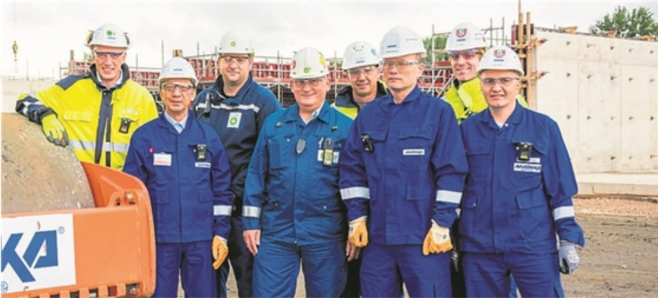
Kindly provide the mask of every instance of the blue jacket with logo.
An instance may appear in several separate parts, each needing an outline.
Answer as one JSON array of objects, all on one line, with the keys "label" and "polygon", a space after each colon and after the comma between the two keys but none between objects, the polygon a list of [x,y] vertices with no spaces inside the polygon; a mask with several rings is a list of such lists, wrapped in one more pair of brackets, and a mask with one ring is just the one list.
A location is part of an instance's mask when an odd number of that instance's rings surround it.
[{"label": "blue jacket with logo", "polygon": [[[515,252],[531,253],[556,252],[556,231],[561,239],[583,246],[584,240],[583,231],[575,220],[572,198],[577,192],[577,185],[568,153],[557,124],[547,116],[516,105],[515,110],[504,125],[499,129],[488,109],[465,120],[461,125],[470,171],[467,181],[461,206],[460,241],[460,250],[471,252],[488,253]],[[532,143],[529,159],[519,159],[519,144],[523,142]]]},{"label": "blue jacket with logo", "polygon": [[[305,124],[299,115],[299,106],[295,104],[268,117],[259,136],[248,170],[244,201],[243,224],[245,230],[261,229],[263,237],[270,237],[280,242],[308,245],[345,240],[347,225],[345,215],[345,208],[341,200],[338,186],[339,172],[338,162],[342,155],[344,143],[352,120],[338,111],[332,108],[325,102],[318,115]],[[333,153],[325,155],[324,148],[328,139],[333,143]]]},{"label": "blue jacket with logo", "polygon": [[[352,220],[367,215],[368,219],[367,225],[371,242],[388,245],[411,244],[422,244],[433,219],[441,226],[450,227],[457,216],[455,209],[459,206],[465,178],[468,169],[458,125],[451,106],[446,102],[422,92],[416,86],[401,104],[396,104],[391,95],[380,97],[363,108],[351,129],[342,154],[340,164],[340,185],[342,197],[348,209],[348,219]],[[363,138],[369,138],[374,150],[370,152],[365,151]]]},{"label": "blue jacket with logo", "polygon": [[246,171],[259,133],[267,116],[281,109],[281,106],[272,92],[255,82],[250,74],[246,82],[234,97],[227,97],[223,95],[223,81],[222,76],[218,77],[213,85],[200,92],[194,100],[193,107],[196,117],[216,130],[225,147],[231,169],[232,178],[230,190],[236,195],[235,202],[234,214],[239,215],[242,208],[242,199],[244,190]]},{"label": "blue jacket with logo", "polygon": [[[164,113],[136,130],[132,138],[123,172],[134,175],[146,185],[150,197],[156,234],[156,243],[187,243],[201,241],[211,241],[215,234],[228,240],[233,196],[229,191],[230,175],[228,160],[221,141],[216,133],[212,128],[189,115],[184,130],[179,134],[165,118]],[[198,158],[197,149],[200,144],[206,145],[205,157]]]}]

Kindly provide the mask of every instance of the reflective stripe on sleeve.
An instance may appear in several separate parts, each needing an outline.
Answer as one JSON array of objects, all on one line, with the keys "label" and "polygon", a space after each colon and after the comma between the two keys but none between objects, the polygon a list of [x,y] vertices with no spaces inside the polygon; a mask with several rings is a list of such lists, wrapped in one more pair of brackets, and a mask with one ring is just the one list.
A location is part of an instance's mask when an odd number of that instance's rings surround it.
[{"label": "reflective stripe on sleeve", "polygon": [[341,195],[343,200],[347,200],[355,198],[361,198],[370,199],[370,195],[369,188],[365,187],[352,187],[348,188],[345,188],[340,190]]},{"label": "reflective stripe on sleeve", "polygon": [[243,216],[247,217],[258,218],[260,217],[261,209],[260,207],[247,206],[243,206]]},{"label": "reflective stripe on sleeve", "polygon": [[573,206],[562,206],[564,207],[559,207],[553,210],[553,213],[554,221],[556,221],[563,218],[571,217],[575,217],[575,210]]},{"label": "reflective stripe on sleeve", "polygon": [[213,215],[216,216],[230,216],[232,212],[232,206],[228,205],[214,205],[213,208]]},{"label": "reflective stripe on sleeve", "polygon": [[455,204],[459,204],[461,200],[462,192],[458,192],[443,190],[438,190],[436,194],[436,201],[439,202],[451,203]]}]

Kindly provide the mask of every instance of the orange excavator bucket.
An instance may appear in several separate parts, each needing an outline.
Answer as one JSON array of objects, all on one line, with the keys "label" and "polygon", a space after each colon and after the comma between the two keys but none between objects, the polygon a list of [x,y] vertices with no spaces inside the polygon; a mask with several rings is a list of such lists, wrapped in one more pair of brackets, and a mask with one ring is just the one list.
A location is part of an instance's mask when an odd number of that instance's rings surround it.
[{"label": "orange excavator bucket", "polygon": [[96,208],[2,214],[2,297],[9,297],[139,297],[152,295],[155,287],[155,251],[154,230],[151,208],[147,190],[141,181],[130,175],[103,166],[82,162],[90,186]]}]

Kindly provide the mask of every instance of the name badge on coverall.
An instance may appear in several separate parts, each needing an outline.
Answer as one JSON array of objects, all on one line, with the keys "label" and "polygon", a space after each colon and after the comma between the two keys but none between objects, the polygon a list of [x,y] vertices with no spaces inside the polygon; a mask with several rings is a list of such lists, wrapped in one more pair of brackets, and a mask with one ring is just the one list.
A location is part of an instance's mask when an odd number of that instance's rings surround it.
[{"label": "name badge on coverall", "polygon": [[171,166],[171,154],[163,153],[158,153],[154,154],[154,166]]}]

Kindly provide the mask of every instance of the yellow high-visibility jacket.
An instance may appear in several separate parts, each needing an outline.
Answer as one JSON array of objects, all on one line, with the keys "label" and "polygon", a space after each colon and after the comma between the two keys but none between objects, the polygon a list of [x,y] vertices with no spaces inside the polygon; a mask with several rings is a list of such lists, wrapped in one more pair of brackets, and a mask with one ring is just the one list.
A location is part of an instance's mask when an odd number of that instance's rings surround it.
[{"label": "yellow high-visibility jacket", "polygon": [[97,77],[95,65],[92,66],[89,73],[82,75],[72,75],[63,79],[53,86],[44,90],[20,95],[16,107],[17,112],[26,116],[30,121],[41,124],[42,115],[54,112],[66,130],[72,148],[79,160],[104,165],[119,170],[123,168],[132,134],[138,127],[157,117],[157,111],[154,99],[147,89],[130,79],[128,65],[122,64],[122,78],[119,84],[109,88],[105,87]]},{"label": "yellow high-visibility jacket", "polygon": [[[352,119],[355,119],[357,115],[361,108],[354,100],[351,86],[347,86],[342,89],[338,93],[334,102],[331,106]],[[385,95],[388,93],[385,85],[382,80],[377,80],[377,93],[375,99],[376,99]]]},{"label": "yellow high-visibility jacket", "polygon": [[[450,89],[446,92],[445,97],[446,101],[450,103],[454,111],[459,124],[465,119],[476,113],[480,112],[488,107],[485,98],[481,91],[480,82],[479,78],[476,77],[468,81],[459,83],[455,78]],[[521,94],[517,94],[517,101],[523,106],[527,108],[528,105],[525,99]]]}]

